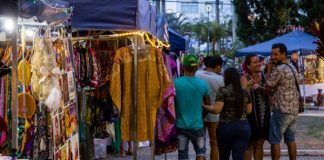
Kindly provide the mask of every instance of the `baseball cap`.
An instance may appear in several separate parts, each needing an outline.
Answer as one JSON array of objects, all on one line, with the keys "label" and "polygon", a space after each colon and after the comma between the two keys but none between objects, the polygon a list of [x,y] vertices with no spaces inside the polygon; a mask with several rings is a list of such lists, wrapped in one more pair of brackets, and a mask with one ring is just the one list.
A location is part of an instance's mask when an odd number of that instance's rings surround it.
[{"label": "baseball cap", "polygon": [[183,64],[185,67],[189,67],[198,66],[198,61],[197,56],[192,54],[187,54],[189,55],[185,55],[183,60]]}]

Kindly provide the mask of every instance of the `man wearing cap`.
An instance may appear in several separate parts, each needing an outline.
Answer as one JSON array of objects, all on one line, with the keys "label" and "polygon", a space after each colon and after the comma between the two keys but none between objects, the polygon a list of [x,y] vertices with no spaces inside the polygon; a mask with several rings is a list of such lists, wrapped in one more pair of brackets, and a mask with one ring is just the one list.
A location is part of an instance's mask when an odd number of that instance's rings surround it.
[{"label": "man wearing cap", "polygon": [[198,58],[194,55],[190,54],[185,56],[183,61],[184,71],[184,76],[176,79],[174,82],[176,93],[175,103],[176,109],[176,125],[177,129],[178,149],[178,159],[181,160],[189,159],[188,153],[188,149],[189,141],[191,141],[194,147],[196,154],[196,160],[204,160],[205,158],[206,147],[204,125],[203,127],[202,107],[202,103],[210,104],[208,92],[208,84],[204,81],[194,76],[198,68]]}]

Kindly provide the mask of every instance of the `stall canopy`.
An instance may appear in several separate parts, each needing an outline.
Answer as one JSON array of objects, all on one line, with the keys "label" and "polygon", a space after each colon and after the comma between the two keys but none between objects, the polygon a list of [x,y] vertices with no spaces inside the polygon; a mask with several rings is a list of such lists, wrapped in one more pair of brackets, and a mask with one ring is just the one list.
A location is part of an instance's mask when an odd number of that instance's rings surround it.
[{"label": "stall canopy", "polygon": [[15,0],[0,0],[0,16],[16,17],[17,16],[17,12],[18,8],[17,1]]},{"label": "stall canopy", "polygon": [[316,49],[317,46],[313,42],[317,40],[317,38],[309,34],[299,31],[295,31],[288,33],[279,37],[277,37],[271,40],[251,46],[246,48],[240,49],[236,51],[236,57],[247,56],[245,55],[252,54],[257,54],[265,56],[269,56],[271,52],[272,45],[275,43],[283,43],[287,46],[288,52],[288,54],[295,50],[299,51],[304,55],[309,53]]},{"label": "stall canopy", "polygon": [[169,42],[169,36],[168,27],[168,23],[166,19],[163,15],[159,15],[156,20],[157,28],[156,37],[160,40],[164,42],[170,43]]},{"label": "stall canopy", "polygon": [[71,5],[74,7],[72,16],[71,20],[72,28],[82,30],[82,29],[87,30],[91,29],[96,30],[109,30],[132,31],[139,30],[144,31],[150,33],[155,36],[156,32],[156,23],[155,25],[156,13],[155,8],[150,5],[148,0],[83,0],[81,1],[70,1]]},{"label": "stall canopy", "polygon": [[[69,2],[60,0],[52,0],[40,1],[24,0],[20,0],[19,2],[16,0],[0,0],[0,16],[4,16],[14,18],[12,17],[17,17],[17,16],[25,19],[29,19],[31,18],[35,19],[39,22],[46,21],[49,23],[60,23],[64,21],[69,17],[71,10]],[[20,5],[17,4],[19,3]]]},{"label": "stall canopy", "polygon": [[169,36],[169,42],[171,46],[171,51],[174,52],[181,51],[185,51],[186,49],[186,42],[185,38],[184,38],[179,34],[177,32],[170,28],[168,28]]}]

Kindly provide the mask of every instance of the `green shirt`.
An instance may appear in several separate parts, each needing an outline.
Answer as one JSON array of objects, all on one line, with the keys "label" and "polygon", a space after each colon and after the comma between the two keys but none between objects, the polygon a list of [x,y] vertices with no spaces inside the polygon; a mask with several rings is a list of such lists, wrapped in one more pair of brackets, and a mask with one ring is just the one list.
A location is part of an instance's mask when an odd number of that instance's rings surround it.
[{"label": "green shirt", "polygon": [[174,82],[175,87],[176,91],[176,97],[175,101],[176,111],[176,126],[177,128],[186,129],[198,129],[203,128],[202,107],[203,102],[203,98],[204,96],[208,96],[208,84],[204,81],[196,77],[192,77],[182,76],[184,77],[177,78]]}]

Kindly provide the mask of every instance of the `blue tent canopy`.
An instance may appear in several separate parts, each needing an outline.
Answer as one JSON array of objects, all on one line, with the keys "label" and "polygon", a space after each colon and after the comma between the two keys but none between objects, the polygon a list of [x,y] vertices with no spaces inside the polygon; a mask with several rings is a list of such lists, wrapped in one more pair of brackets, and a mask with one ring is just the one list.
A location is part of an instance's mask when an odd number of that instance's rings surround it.
[{"label": "blue tent canopy", "polygon": [[306,54],[311,52],[316,49],[317,46],[313,42],[317,40],[317,38],[309,34],[299,31],[294,31],[289,33],[288,33],[279,37],[277,37],[271,40],[251,46],[246,48],[240,49],[236,51],[236,57],[247,56],[245,55],[252,54],[257,54],[265,56],[270,56],[271,52],[272,45],[275,43],[282,43],[286,45],[288,50],[288,54],[295,50],[301,51],[302,54]]},{"label": "blue tent canopy", "polygon": [[168,28],[169,36],[169,42],[171,46],[171,51],[174,52],[181,51],[185,51],[186,49],[186,40],[180,35],[175,31],[170,28]]},{"label": "blue tent canopy", "polygon": [[148,0],[84,0],[80,1],[73,1],[70,5],[74,6],[73,13],[71,20],[73,30],[74,29],[87,30],[91,29],[96,30],[105,30],[128,31],[134,31],[138,30],[145,31],[154,35],[156,34],[156,21],[155,23],[156,13],[155,8],[150,5]]}]

